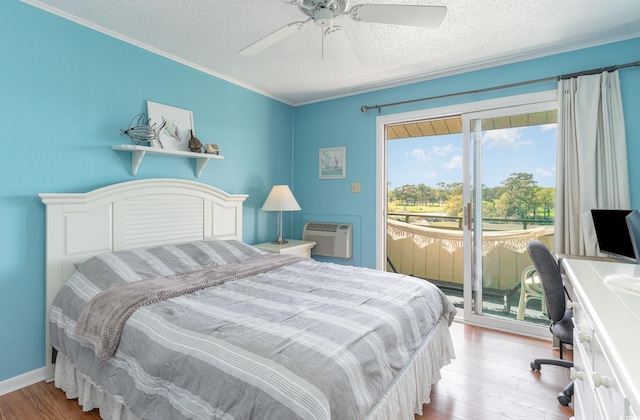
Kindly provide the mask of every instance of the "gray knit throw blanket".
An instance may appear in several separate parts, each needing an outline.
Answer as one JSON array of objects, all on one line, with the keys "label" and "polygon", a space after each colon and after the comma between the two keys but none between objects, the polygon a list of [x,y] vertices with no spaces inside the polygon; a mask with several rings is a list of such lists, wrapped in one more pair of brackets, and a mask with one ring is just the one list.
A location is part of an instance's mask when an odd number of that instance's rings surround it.
[{"label": "gray knit throw blanket", "polygon": [[274,270],[281,267],[294,264],[305,259],[298,256],[283,254],[268,254],[252,257],[242,261],[207,269],[168,276],[162,276],[118,286],[101,292],[94,296],[83,309],[74,332],[76,337],[93,345],[96,356],[105,361],[115,353],[124,325],[130,316],[140,307],[194,292],[231,281]]}]

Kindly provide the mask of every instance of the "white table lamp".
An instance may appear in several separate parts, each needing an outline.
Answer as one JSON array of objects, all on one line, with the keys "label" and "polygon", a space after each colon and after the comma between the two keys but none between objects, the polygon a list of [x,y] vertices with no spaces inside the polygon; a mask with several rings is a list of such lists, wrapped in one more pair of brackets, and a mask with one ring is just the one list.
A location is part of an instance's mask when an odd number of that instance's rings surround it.
[{"label": "white table lamp", "polygon": [[288,242],[282,239],[282,211],[294,211],[301,210],[301,208],[287,185],[274,185],[262,207],[263,211],[278,211],[278,237],[276,241],[270,242],[274,244],[284,244]]}]

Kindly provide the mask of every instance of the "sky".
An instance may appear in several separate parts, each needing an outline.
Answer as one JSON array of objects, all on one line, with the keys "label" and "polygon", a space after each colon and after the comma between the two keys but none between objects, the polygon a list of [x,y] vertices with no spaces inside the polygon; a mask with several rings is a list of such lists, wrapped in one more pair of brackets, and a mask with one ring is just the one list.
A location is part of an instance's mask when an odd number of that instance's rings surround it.
[{"label": "sky", "polygon": [[[555,187],[556,155],[556,124],[493,130],[483,132],[483,184],[487,187],[496,187],[513,173],[523,172],[532,174],[539,187]],[[390,191],[407,183],[415,185],[422,183],[428,186],[436,187],[438,182],[451,183],[462,181],[462,134],[450,135],[392,140],[388,142],[388,179]]]}]

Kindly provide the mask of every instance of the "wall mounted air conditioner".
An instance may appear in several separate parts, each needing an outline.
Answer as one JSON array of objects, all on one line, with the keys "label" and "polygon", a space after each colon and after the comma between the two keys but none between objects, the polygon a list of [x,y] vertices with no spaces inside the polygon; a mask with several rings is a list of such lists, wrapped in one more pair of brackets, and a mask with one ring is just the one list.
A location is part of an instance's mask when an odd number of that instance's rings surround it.
[{"label": "wall mounted air conditioner", "polygon": [[352,258],[352,245],[353,227],[351,224],[339,223],[317,222],[306,222],[303,231],[302,239],[306,241],[315,241],[316,245],[311,250],[312,255],[346,258]]}]

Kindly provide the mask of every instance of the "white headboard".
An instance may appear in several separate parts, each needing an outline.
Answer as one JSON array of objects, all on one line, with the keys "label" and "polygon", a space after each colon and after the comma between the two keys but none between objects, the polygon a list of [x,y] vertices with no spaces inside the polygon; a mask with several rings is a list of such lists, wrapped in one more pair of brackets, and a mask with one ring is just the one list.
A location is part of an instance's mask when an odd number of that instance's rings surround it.
[{"label": "white headboard", "polygon": [[52,350],[50,344],[48,315],[49,309],[56,294],[75,269],[74,263],[104,252],[206,239],[233,239],[242,240],[242,204],[248,195],[230,194],[210,186],[192,181],[173,179],[146,179],[115,184],[85,193],[74,193],[64,194],[44,193],[39,195],[46,207],[46,355],[45,375],[48,381],[53,378]]}]

